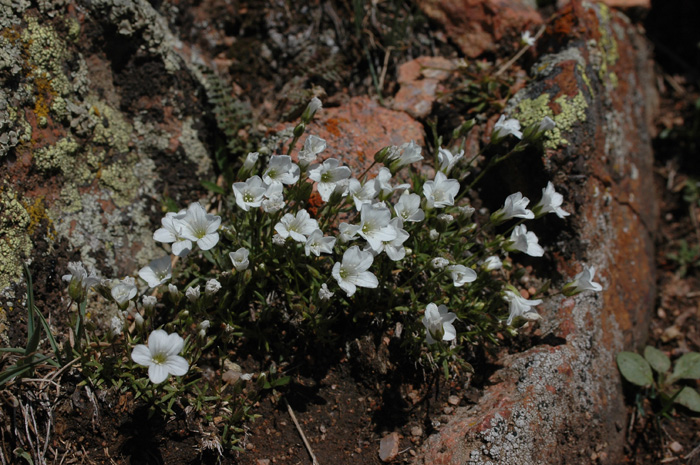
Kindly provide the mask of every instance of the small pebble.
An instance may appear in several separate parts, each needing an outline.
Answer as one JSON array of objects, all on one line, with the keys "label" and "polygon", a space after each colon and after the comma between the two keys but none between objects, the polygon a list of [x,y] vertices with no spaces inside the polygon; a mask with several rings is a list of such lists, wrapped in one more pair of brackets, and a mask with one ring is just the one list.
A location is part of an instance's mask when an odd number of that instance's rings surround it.
[{"label": "small pebble", "polygon": [[422,428],[419,426],[413,426],[410,431],[412,436],[419,437],[417,436],[422,436],[423,432]]},{"label": "small pebble", "polygon": [[449,404],[455,406],[459,405],[461,400],[459,396],[454,395],[450,395],[452,396],[449,396],[448,401]]},{"label": "small pebble", "polygon": [[443,409],[443,413],[447,415],[451,414],[454,410],[454,408],[452,407],[446,407]]},{"label": "small pebble", "polygon": [[669,445],[670,450],[676,454],[678,454],[682,452],[683,451],[683,447],[679,442],[675,441]]},{"label": "small pebble", "polygon": [[248,450],[253,450],[255,446],[253,445],[255,444],[249,443],[247,444],[246,444],[245,448]]},{"label": "small pebble", "polygon": [[383,462],[390,462],[398,455],[399,443],[399,436],[397,432],[392,432],[380,440],[379,457]]}]

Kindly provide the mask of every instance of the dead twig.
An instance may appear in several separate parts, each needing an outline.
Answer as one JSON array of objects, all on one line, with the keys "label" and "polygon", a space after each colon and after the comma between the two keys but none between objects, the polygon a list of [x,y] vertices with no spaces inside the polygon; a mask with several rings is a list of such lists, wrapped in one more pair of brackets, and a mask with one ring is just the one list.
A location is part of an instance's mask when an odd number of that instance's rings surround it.
[{"label": "dead twig", "polygon": [[[503,65],[495,72],[494,77],[498,77],[517,61],[530,47],[530,45],[525,45],[521,50]],[[545,32],[546,26],[542,25],[533,38],[536,40]]]},{"label": "dead twig", "polygon": [[299,433],[306,448],[312,460],[313,465],[320,465],[316,458],[310,445],[291,407],[285,397],[285,403],[287,407],[289,413],[297,429],[298,433]]}]

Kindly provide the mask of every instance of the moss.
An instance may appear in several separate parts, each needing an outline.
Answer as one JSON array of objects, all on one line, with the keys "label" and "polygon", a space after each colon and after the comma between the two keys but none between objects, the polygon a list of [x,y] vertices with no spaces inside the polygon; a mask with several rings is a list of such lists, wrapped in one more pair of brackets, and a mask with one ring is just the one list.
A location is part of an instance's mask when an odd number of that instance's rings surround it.
[{"label": "moss", "polygon": [[30,257],[32,249],[32,243],[28,231],[31,221],[31,217],[17,198],[17,194],[5,183],[1,188],[0,197],[0,290],[7,288],[21,276],[23,261]]}]

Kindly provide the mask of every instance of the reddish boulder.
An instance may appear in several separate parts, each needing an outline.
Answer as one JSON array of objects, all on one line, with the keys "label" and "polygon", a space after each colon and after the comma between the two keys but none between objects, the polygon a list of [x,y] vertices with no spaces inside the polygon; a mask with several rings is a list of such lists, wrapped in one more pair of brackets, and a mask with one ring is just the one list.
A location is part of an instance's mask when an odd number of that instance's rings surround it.
[{"label": "reddish boulder", "polygon": [[456,68],[455,62],[442,57],[431,57],[423,56],[415,59],[401,65],[398,70],[398,81],[400,87],[391,105],[392,109],[403,111],[418,119],[424,118],[430,114],[434,102],[438,96],[440,82],[446,80]]},{"label": "reddish boulder", "polygon": [[[545,305],[538,333],[549,343],[505,358],[477,406],[458,408],[455,417],[425,443],[416,464],[450,464],[621,463],[626,420],[621,384],[614,357],[620,350],[633,348],[644,342],[655,295],[653,239],[656,215],[653,192],[650,120],[656,104],[647,44],[625,17],[600,4],[594,5],[572,2],[548,28],[540,46],[551,52],[532,68],[533,82],[511,99],[507,112],[528,124],[550,115],[557,123],[557,129],[544,145],[551,147],[543,158],[533,163],[541,164],[568,201],[570,237],[559,237],[556,264],[564,282],[571,279],[583,264],[596,267],[597,279],[605,288],[601,294],[584,293],[573,298],[553,297]],[[537,197],[540,184],[532,185],[533,177],[521,175],[528,168],[524,164],[509,167],[514,174],[509,185]]]}]

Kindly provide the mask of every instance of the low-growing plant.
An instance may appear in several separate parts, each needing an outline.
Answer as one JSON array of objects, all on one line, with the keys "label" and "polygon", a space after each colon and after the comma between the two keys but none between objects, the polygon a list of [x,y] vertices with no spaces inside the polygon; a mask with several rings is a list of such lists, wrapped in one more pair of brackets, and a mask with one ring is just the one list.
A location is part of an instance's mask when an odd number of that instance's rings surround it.
[{"label": "low-growing plant", "polygon": [[673,364],[665,353],[651,346],[646,346],[643,356],[633,352],[620,352],[617,356],[617,364],[624,379],[641,388],[636,395],[635,403],[642,416],[645,412],[642,401],[647,398],[653,401],[658,401],[659,408],[652,413],[658,416],[668,416],[675,404],[681,405],[694,412],[700,413],[700,395],[697,390],[689,386],[684,386],[679,383],[684,380],[700,380],[700,353],[692,352],[687,353],[678,358]]}]

